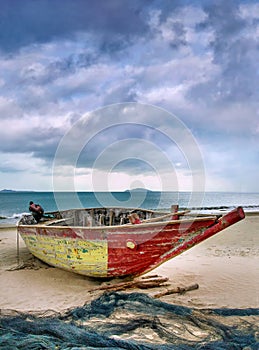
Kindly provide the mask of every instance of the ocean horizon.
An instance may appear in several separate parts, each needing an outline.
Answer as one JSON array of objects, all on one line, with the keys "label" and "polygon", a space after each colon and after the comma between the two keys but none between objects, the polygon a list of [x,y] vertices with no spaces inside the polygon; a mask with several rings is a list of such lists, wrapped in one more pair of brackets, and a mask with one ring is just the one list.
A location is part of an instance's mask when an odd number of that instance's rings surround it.
[{"label": "ocean horizon", "polygon": [[16,223],[22,215],[29,212],[29,200],[41,204],[45,212],[75,208],[108,207],[120,207],[137,208],[141,207],[147,209],[166,211],[170,211],[171,205],[178,204],[180,209],[191,209],[203,213],[215,213],[224,211],[228,211],[238,206],[242,206],[245,212],[259,212],[259,193],[219,192],[182,192],[137,190],[132,190],[108,192],[86,192],[80,191],[76,192],[26,191],[20,191],[4,190],[0,191],[0,225],[16,224]]}]

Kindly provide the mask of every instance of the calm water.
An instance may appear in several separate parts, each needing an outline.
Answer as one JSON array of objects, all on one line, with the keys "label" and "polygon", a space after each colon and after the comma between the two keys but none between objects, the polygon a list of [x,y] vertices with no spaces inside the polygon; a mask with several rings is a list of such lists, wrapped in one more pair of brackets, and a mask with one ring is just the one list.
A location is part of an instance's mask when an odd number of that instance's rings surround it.
[{"label": "calm water", "polygon": [[77,193],[67,192],[59,192],[55,194],[51,192],[0,192],[0,224],[16,223],[21,215],[28,212],[28,204],[30,200],[41,204],[46,211],[60,210],[64,209],[86,207],[84,208],[93,207],[113,206],[134,208],[139,207],[148,209],[169,210],[172,204],[179,204],[179,208],[194,208],[199,211],[208,213],[232,209],[233,207],[241,205],[245,211],[259,211],[259,193],[236,193],[208,192],[204,194],[199,193],[193,194],[189,192],[136,192],[81,192]]}]

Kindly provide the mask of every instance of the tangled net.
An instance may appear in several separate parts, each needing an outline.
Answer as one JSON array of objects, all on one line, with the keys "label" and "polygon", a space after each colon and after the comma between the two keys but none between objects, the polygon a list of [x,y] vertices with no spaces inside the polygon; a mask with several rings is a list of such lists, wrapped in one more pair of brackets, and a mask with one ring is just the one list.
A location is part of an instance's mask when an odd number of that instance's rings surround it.
[{"label": "tangled net", "polygon": [[228,349],[241,349],[252,350],[259,349],[259,309],[196,309],[165,303],[141,293],[125,293],[112,292],[104,294],[89,304],[69,310],[62,314],[47,311],[42,314],[23,313],[15,311],[1,311],[0,320],[0,349],[13,350],[19,349],[78,350],[86,349],[90,350],[102,349],[119,350],[123,349],[134,350],[201,349],[211,349],[215,350]]}]

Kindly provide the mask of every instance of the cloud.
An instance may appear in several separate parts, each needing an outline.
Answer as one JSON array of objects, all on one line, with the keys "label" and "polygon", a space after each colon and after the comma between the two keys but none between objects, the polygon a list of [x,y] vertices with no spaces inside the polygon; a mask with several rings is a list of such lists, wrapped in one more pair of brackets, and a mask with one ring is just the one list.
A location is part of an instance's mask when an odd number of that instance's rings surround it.
[{"label": "cloud", "polygon": [[[97,3],[90,0],[54,0],[50,2],[43,0],[26,0],[22,1],[16,0],[11,1],[1,1],[0,18],[0,25],[1,39],[0,46],[3,51],[8,52],[13,52],[25,46],[37,43],[39,44],[67,38],[72,39],[76,33],[86,31],[93,31],[101,37],[102,41],[102,47],[110,51],[117,50],[125,40],[145,32],[147,29],[145,22],[142,18],[142,10],[148,1],[142,1],[141,6],[138,1],[123,2],[119,0],[109,0],[111,1],[99,0]],[[120,32],[120,36],[116,35]]]},{"label": "cloud", "polygon": [[207,16],[197,27],[203,30],[211,30],[213,34],[210,44],[213,54],[213,63],[220,67],[219,74],[207,82],[198,84],[190,92],[190,96],[195,99],[203,93],[207,102],[215,104],[220,103],[247,101],[254,102],[259,100],[258,85],[258,72],[257,63],[259,59],[259,52],[256,42],[257,40],[253,33],[255,29],[255,23],[251,21],[252,14],[248,17],[241,9],[239,1],[223,1],[213,2],[204,6],[204,10]]},{"label": "cloud", "polygon": [[[181,178],[191,178],[192,185],[195,190],[202,190],[204,183],[202,158],[199,149],[188,128],[176,118],[165,111],[148,105],[136,103],[124,103],[108,106],[85,115],[75,123],[61,141],[57,150],[54,163],[54,186],[60,186],[60,174],[66,166],[67,173],[66,180],[75,177],[74,169],[84,169],[88,172],[92,168],[93,176],[93,184],[97,189],[101,183],[96,184],[95,175],[102,173],[102,180],[105,184],[109,176],[114,173],[126,174],[131,177],[150,176],[161,178],[162,188],[167,189],[178,186],[178,174],[181,174]],[[171,173],[171,186],[169,179]]]},{"label": "cloud", "polygon": [[[186,158],[187,152],[192,160],[191,168],[196,169],[197,162],[190,146],[178,147],[181,138],[185,137],[177,128],[170,140],[160,133],[172,132],[173,126],[164,118],[148,109],[149,114],[142,110],[129,118],[126,110],[113,110],[113,114],[96,112],[104,106],[126,102],[154,105],[175,115],[182,121],[204,153],[204,159],[211,178],[227,187],[224,173],[230,174],[228,168],[230,160],[238,156],[237,147],[244,147],[249,157],[242,153],[242,160],[247,168],[255,170],[258,151],[258,54],[257,39],[259,31],[259,7],[255,2],[229,1],[141,1],[100,0],[96,2],[85,0],[55,0],[51,2],[43,0],[1,1],[0,16],[0,65],[1,77],[0,81],[1,151],[11,156],[17,157],[17,150],[39,165],[45,174],[44,166],[50,167],[62,139],[73,129],[74,135],[67,143],[63,166],[70,175],[74,165],[83,171],[76,176],[90,176],[90,168],[106,148],[111,151],[95,170],[103,174],[113,159],[122,159],[126,149],[119,146],[124,139],[133,141],[128,147],[133,157],[115,164],[112,173],[123,173],[125,183],[130,177],[151,176],[152,167],[137,158],[138,152],[145,151],[147,159],[151,159],[153,150],[135,146],[133,140],[143,140],[156,146],[166,155],[185,184],[190,188],[190,174]],[[88,144],[80,144],[80,154],[75,165],[73,152],[79,152],[76,145],[85,136]],[[228,154],[219,163],[218,171],[210,158],[219,158],[222,152]],[[154,156],[154,165],[158,163],[169,178],[167,166]],[[133,124],[142,122],[151,123],[152,128]],[[235,186],[245,178],[235,175]],[[91,120],[84,117],[95,111]],[[255,188],[257,183],[251,176],[251,182]],[[241,165],[235,169],[241,175]],[[124,114],[124,125],[120,116]],[[110,146],[117,143],[117,149]],[[12,162],[14,172],[16,162]],[[157,178],[153,177],[157,188]],[[120,119],[121,125],[115,125]],[[108,128],[109,123],[114,125]]]}]

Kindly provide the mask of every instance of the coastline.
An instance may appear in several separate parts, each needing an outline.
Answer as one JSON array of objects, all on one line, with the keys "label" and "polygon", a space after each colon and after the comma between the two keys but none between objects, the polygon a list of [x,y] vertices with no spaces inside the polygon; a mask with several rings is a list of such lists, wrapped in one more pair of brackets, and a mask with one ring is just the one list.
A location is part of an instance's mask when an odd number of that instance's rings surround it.
[{"label": "coastline", "polygon": [[[168,277],[172,287],[180,287],[198,283],[199,289],[181,295],[175,294],[162,297],[160,300],[170,303],[199,308],[259,308],[259,271],[258,267],[259,247],[259,213],[246,213],[246,218],[186,252],[160,266],[147,275],[156,274]],[[16,226],[11,225],[5,226],[0,226],[0,276],[1,280],[0,291],[0,308],[22,311],[37,311],[52,310],[59,311],[82,305],[96,298],[102,294],[99,290],[89,294],[89,290],[98,286],[103,282],[50,267],[36,259],[29,253],[21,238],[19,238],[19,262],[17,258],[17,241]],[[146,290],[130,289],[126,292],[138,292],[153,295],[163,288]],[[23,265],[22,269],[16,270],[18,264]]]}]

